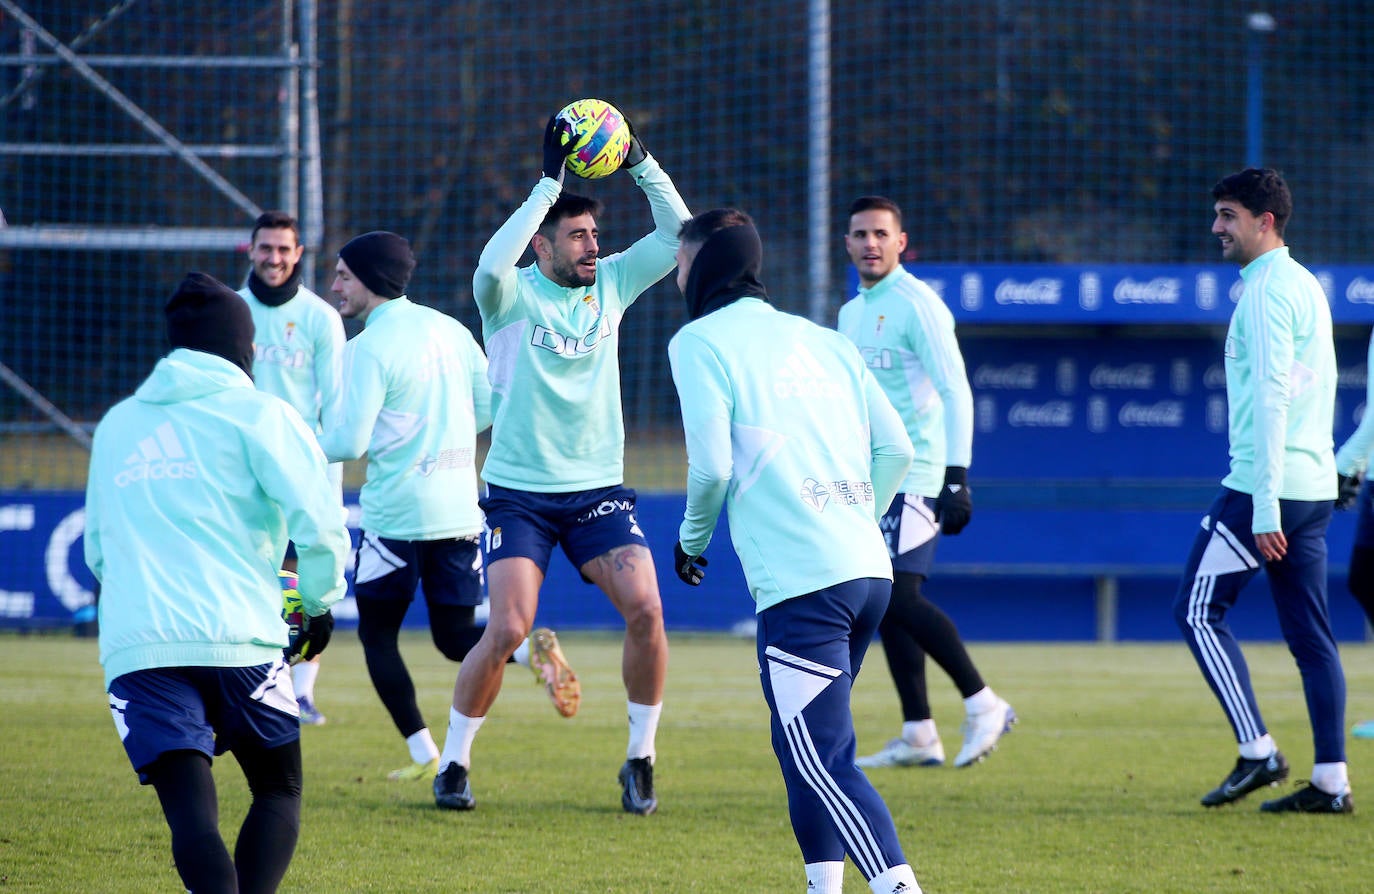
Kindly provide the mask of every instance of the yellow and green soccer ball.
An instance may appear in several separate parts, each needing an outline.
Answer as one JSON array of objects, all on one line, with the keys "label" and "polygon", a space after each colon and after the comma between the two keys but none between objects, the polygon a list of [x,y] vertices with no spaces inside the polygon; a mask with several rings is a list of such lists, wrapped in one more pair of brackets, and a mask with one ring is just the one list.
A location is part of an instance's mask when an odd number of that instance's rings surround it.
[{"label": "yellow and green soccer ball", "polygon": [[629,150],[631,135],[629,126],[621,112],[609,103],[599,99],[587,98],[568,103],[557,115],[568,124],[568,129],[564,136],[564,146],[572,148],[565,161],[567,169],[579,177],[591,180],[604,178],[618,170],[624,161]]},{"label": "yellow and green soccer ball", "polygon": [[288,627],[288,646],[293,649],[303,628],[305,618],[300,594],[298,590],[298,576],[294,571],[278,570],[279,583],[282,591],[282,618]]}]

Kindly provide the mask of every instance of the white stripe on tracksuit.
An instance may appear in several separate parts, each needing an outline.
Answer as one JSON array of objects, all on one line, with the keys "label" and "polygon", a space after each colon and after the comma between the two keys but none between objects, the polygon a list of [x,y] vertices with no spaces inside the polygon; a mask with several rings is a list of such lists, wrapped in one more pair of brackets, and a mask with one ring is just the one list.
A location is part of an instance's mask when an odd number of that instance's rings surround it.
[{"label": "white stripe on tracksuit", "polygon": [[[843,791],[827,770],[814,744],[803,713],[799,710],[791,720],[783,725],[790,755],[800,774],[824,805],[848,851],[865,878],[873,878],[889,868],[884,858],[881,844],[859,808]],[[784,660],[795,668],[833,679],[839,676],[841,672],[769,646],[767,653],[770,658]]]},{"label": "white stripe on tracksuit", "polygon": [[[1260,722],[1251,712],[1248,701],[1232,664],[1208,620],[1208,611],[1218,578],[1223,575],[1258,568],[1259,563],[1224,524],[1217,522],[1194,579],[1189,599],[1187,619],[1207,674],[1214,684],[1227,713],[1233,719],[1240,741],[1251,741],[1262,736]],[[1224,552],[1230,562],[1208,562],[1215,548]]]}]

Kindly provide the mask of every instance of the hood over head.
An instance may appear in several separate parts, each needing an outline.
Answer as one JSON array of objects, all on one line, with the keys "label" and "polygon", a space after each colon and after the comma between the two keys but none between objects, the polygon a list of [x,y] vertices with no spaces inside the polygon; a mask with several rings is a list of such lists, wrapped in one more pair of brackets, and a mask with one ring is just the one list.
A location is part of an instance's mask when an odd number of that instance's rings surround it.
[{"label": "hood over head", "polygon": [[761,280],[762,246],[757,230],[751,225],[736,225],[716,231],[703,243],[692,264],[684,294],[690,319],[694,320],[744,297],[756,297],[766,301],[769,297]]}]

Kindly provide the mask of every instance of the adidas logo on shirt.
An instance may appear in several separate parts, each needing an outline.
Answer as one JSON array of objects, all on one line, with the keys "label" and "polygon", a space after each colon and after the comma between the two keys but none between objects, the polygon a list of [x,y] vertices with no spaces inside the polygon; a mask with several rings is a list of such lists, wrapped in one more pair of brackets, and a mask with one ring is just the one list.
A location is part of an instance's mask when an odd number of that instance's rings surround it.
[{"label": "adidas logo on shirt", "polygon": [[842,388],[830,379],[823,365],[803,346],[799,346],[789,355],[775,375],[773,390],[776,397],[835,398],[842,396]]},{"label": "adidas logo on shirt", "polygon": [[157,427],[152,435],[139,441],[136,450],[125,461],[125,468],[115,476],[115,485],[122,488],[146,480],[179,479],[193,479],[198,477],[198,471],[194,462],[188,460],[186,452],[169,421]]}]

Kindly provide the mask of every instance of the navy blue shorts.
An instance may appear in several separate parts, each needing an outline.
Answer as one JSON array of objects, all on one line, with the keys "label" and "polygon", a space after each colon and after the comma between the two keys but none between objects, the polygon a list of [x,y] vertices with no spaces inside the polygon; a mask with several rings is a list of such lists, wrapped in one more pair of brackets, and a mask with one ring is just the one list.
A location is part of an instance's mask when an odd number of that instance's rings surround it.
[{"label": "navy blue shorts", "polygon": [[210,758],[249,744],[269,750],[299,739],[299,714],[288,664],[282,659],[252,667],[173,667],[144,670],[121,675],[111,682],[108,697],[113,720],[131,763],[143,784],[148,784],[146,769],[165,753],[181,750],[197,751]]},{"label": "navy blue shorts", "polygon": [[427,605],[472,607],[483,603],[483,562],[478,536],[422,541],[393,540],[363,531],[357,552],[355,568],[355,594],[358,598],[413,600],[417,585],[422,585]]},{"label": "navy blue shorts", "polygon": [[917,495],[898,493],[880,521],[880,525],[892,560],[894,573],[905,573],[929,577],[939,532],[939,526],[935,518],[935,499]]},{"label": "navy blue shorts", "polygon": [[531,559],[546,573],[553,547],[559,544],[576,569],[618,547],[635,544],[649,548],[636,519],[636,494],[633,489],[617,486],[567,493],[542,493],[518,490],[487,484],[479,504],[485,514],[485,541],[487,561],[494,562],[504,558],[523,557]]}]

